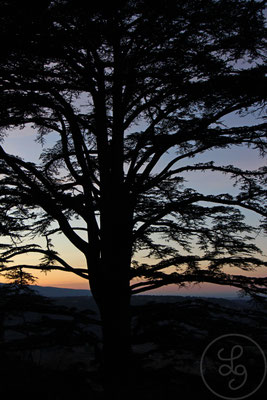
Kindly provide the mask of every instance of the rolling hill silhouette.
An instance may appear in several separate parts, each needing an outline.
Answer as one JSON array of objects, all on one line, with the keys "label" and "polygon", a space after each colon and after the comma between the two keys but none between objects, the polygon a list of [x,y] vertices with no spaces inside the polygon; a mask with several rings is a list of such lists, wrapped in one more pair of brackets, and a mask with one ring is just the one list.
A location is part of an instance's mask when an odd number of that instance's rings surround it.
[{"label": "rolling hill silhouette", "polygon": [[[63,297],[84,296],[91,296],[91,292],[90,290],[82,289],[78,289],[62,288],[46,286],[30,285],[30,288],[34,290],[38,294],[47,297]],[[1,283],[0,282],[0,286],[5,284]]]}]

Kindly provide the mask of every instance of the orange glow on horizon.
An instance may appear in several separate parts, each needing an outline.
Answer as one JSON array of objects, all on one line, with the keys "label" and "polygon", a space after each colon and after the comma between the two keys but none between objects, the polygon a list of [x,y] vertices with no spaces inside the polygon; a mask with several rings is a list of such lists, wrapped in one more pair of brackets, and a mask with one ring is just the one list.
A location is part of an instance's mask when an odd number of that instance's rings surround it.
[{"label": "orange glow on horizon", "polygon": [[[184,288],[179,288],[177,285],[173,284],[152,290],[139,293],[142,294],[167,294],[165,295],[204,296],[221,295],[228,296],[235,295],[237,289],[228,286],[205,283],[203,284],[191,284]],[[37,278],[36,285],[43,286],[48,286],[62,288],[89,290],[89,285],[88,281],[70,272],[57,271],[53,271],[45,273],[38,270],[25,268],[25,271],[30,273]],[[80,256],[76,257],[77,253],[73,252],[72,246],[67,247],[67,243],[64,243],[65,246],[62,245],[60,250],[64,249],[63,253],[70,265],[83,268],[86,268],[83,258]],[[266,276],[266,270],[264,267],[257,269],[254,271],[244,271],[238,268],[231,268],[229,267],[224,269],[226,273],[231,274],[249,276],[262,277]],[[40,261],[37,256],[31,254],[18,256],[16,259],[14,265],[38,265]],[[2,276],[0,276],[0,282],[5,283],[9,282]],[[139,279],[132,282],[134,283],[140,282]],[[170,268],[167,272],[173,272]]]}]

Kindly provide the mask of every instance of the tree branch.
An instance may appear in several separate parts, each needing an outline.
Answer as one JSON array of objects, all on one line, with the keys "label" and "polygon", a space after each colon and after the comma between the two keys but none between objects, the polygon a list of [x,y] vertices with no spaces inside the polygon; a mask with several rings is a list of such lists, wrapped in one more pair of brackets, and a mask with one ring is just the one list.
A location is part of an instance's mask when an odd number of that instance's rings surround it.
[{"label": "tree branch", "polygon": [[267,291],[266,287],[267,283],[267,278],[248,277],[237,275],[233,275],[222,273],[218,273],[216,274],[205,271],[199,271],[195,274],[190,273],[180,274],[175,273],[165,276],[162,280],[146,282],[140,282],[131,286],[131,293],[135,294],[158,288],[164,286],[171,284],[176,284],[182,286],[187,283],[212,283],[220,285],[236,287],[242,290],[244,290],[249,294],[262,294],[265,296],[267,295]]},{"label": "tree branch", "polygon": [[0,267],[0,273],[5,272],[19,268],[30,269],[32,269],[44,271],[55,271],[70,272],[83,278],[88,280],[89,279],[88,275],[88,271],[86,269],[70,268],[72,267],[68,268],[52,265],[54,266],[45,267],[33,265],[23,264],[19,264],[11,267]]}]

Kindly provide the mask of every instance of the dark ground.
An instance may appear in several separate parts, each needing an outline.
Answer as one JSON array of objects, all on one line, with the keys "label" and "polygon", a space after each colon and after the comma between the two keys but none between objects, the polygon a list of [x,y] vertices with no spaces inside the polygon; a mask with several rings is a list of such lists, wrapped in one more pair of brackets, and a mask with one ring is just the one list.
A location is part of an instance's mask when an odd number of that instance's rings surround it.
[{"label": "dark ground", "polygon": [[[71,297],[54,299],[50,302],[44,302],[39,296],[38,301],[29,301],[10,304],[2,304],[0,340],[0,399],[23,396],[28,399],[66,400],[71,399],[102,399],[101,379],[99,375],[100,329],[95,305],[91,297]],[[135,374],[130,390],[132,397],[138,399],[176,399],[197,398],[214,399],[219,398],[206,387],[201,377],[200,370],[201,357],[205,349],[215,339],[222,335],[236,334],[243,335],[257,342],[266,355],[267,351],[267,311],[262,307],[257,307],[243,300],[206,299],[171,296],[134,296],[132,303],[133,325],[133,369]],[[248,369],[251,387],[264,372],[259,355],[255,358],[256,349],[251,342],[241,342],[244,352],[250,364]],[[247,398],[254,400],[266,398],[266,378],[258,390]],[[222,395],[237,399],[237,392],[221,392],[221,381],[214,374],[212,383]],[[214,361],[211,356],[204,367],[214,372]],[[233,341],[229,351],[237,344]],[[236,360],[233,367],[241,363]],[[242,392],[243,398],[248,392]]]}]

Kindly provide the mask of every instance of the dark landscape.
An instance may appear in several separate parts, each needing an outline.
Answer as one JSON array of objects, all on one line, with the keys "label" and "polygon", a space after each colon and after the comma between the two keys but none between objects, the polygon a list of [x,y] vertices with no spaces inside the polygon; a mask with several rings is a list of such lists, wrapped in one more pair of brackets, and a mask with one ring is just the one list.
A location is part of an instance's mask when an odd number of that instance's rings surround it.
[{"label": "dark landscape", "polygon": [[[28,399],[84,399],[102,399],[101,350],[101,328],[95,304],[92,296],[44,297],[32,292],[20,294],[20,301],[14,296],[0,296],[1,317],[0,368],[1,383],[0,388],[1,398],[20,396],[24,396]],[[219,336],[227,334],[236,334],[245,335],[256,341],[267,354],[267,314],[265,308],[242,299],[224,299],[171,296],[157,296],[139,295],[132,298],[132,345],[133,349],[132,368],[132,383],[129,393],[135,397],[147,399],[173,399],[179,397],[203,395],[207,399],[214,399],[214,395],[205,387],[200,374],[200,362],[203,351],[212,340]],[[262,399],[267,390],[265,381],[251,399]],[[1,285],[1,292],[7,289],[7,285]]]}]

